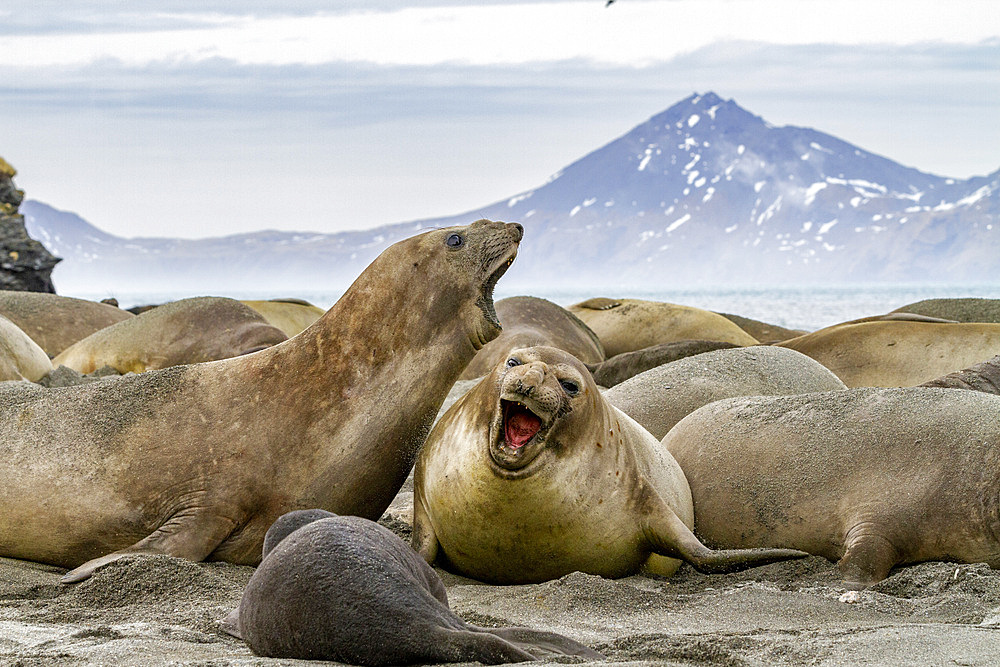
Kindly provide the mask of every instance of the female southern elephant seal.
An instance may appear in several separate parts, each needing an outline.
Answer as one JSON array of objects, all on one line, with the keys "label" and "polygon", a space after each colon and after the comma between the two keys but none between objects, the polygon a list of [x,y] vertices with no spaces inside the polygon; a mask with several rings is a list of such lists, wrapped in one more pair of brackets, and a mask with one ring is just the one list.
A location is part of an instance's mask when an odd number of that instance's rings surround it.
[{"label": "female southern elephant seal", "polygon": [[29,380],[33,382],[38,380],[52,370],[52,364],[44,350],[13,322],[0,315],[0,381],[10,381]]},{"label": "female southern elephant seal", "polygon": [[608,577],[623,577],[641,570],[667,576],[677,569],[681,557],[703,572],[726,572],[805,555],[792,550],[712,551],[699,542],[690,529],[694,519],[687,482],[679,467],[656,439],[602,397],[585,366],[573,356],[556,348],[538,347],[514,351],[443,416],[429,436],[417,461],[414,479],[414,548],[429,562],[436,560],[467,576],[494,583],[533,583],[556,578],[577,570]]},{"label": "female southern elephant seal", "polygon": [[924,383],[918,386],[964,389],[979,391],[995,394],[1000,394],[1000,354],[990,359],[962,370],[954,372]]},{"label": "female southern elephant seal", "polygon": [[133,552],[162,553],[197,560],[209,559],[256,565],[265,531],[277,517],[289,510],[314,507],[372,518],[380,516],[402,485],[446,393],[477,349],[500,332],[492,307],[492,288],[513,260],[523,231],[520,225],[480,221],[469,226],[433,230],[391,245],[369,266],[325,316],[293,339],[251,355],[156,371],[62,389],[25,386],[0,387],[0,555],[75,567],[63,580],[79,581],[103,564]]},{"label": "female southern elephant seal", "polygon": [[891,389],[866,388],[792,396],[734,398],[712,403],[684,418],[662,440],[681,465],[691,485],[699,538],[719,548],[792,546],[838,562],[847,587],[862,588],[884,579],[893,566],[930,560],[981,562],[1000,567],[1000,397],[976,391],[916,387]]},{"label": "female southern elephant seal", "polygon": [[167,303],[97,331],[67,348],[52,360],[54,366],[64,365],[81,373],[89,373],[108,365],[121,373],[140,372],[183,364],[198,363],[237,356],[272,346],[289,338],[284,332],[268,323],[258,312],[236,300],[224,297],[194,297]]},{"label": "female southern elephant seal", "polygon": [[578,317],[594,331],[601,341],[607,357],[664,343],[682,340],[712,340],[732,343],[738,345],[755,345],[759,342],[726,317],[710,311],[692,307],[662,302],[634,299],[594,298],[568,307],[569,311]]},{"label": "female southern elephant seal", "polygon": [[634,419],[659,440],[682,418],[699,407],[713,401],[736,396],[796,394],[844,389],[845,385],[828,369],[818,362],[796,351],[770,346],[754,346],[712,351],[692,356],[644,372],[604,392],[604,398]]},{"label": "female southern elephant seal", "polygon": [[224,621],[223,629],[246,641],[255,654],[268,657],[334,661],[371,666],[477,661],[486,665],[569,655],[598,660],[605,656],[561,635],[524,628],[481,628],[467,623],[449,609],[445,588],[436,572],[395,534],[370,520],[312,509],[283,514],[267,532],[262,562],[249,581],[237,610]]},{"label": "female southern elephant seal", "polygon": [[0,290],[0,314],[11,320],[36,342],[50,358],[56,356],[69,346],[99,330],[134,316],[130,313],[107,304],[42,292],[10,291]]}]

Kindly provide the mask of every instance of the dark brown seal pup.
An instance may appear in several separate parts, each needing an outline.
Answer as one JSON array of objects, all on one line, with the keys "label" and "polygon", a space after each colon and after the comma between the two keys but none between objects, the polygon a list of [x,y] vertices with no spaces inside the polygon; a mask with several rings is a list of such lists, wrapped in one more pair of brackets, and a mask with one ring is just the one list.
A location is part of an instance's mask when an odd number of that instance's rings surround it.
[{"label": "dark brown seal pup", "polygon": [[0,555],[76,568],[64,581],[85,579],[95,568],[128,553],[163,553],[197,561],[209,559],[256,565],[265,532],[277,517],[293,509],[314,507],[377,519],[399,490],[447,392],[477,349],[500,332],[492,307],[492,288],[513,260],[523,231],[520,225],[481,221],[468,226],[434,230],[399,242],[382,252],[322,318],[295,338],[254,354],[213,362],[182,366],[57,390],[26,386],[0,387]]},{"label": "dark brown seal pup", "polygon": [[97,331],[133,316],[132,314],[107,304],[47,293],[0,290],[0,314],[11,320],[38,344],[51,359],[71,345]]},{"label": "dark brown seal pup", "polygon": [[857,590],[882,580],[894,566],[931,560],[987,563],[992,567],[1000,567],[1000,397],[981,392],[938,388],[913,387],[892,389],[865,388],[792,396],[734,398],[712,403],[684,418],[662,439],[690,480],[699,537],[711,546],[731,548],[791,546],[838,562],[846,586]]},{"label": "dark brown seal pup", "polygon": [[596,660],[605,656],[561,635],[524,628],[480,628],[464,621],[449,609],[445,588],[436,572],[396,535],[371,520],[314,510],[302,510],[281,516],[266,534],[263,560],[249,581],[237,610],[224,621],[222,629],[245,640],[255,654],[268,657],[334,661],[360,665],[379,666],[454,662],[507,663],[570,655]]},{"label": "dark brown seal pup", "polygon": [[487,374],[500,362],[506,359],[507,353],[512,349],[542,345],[559,348],[571,353],[585,363],[598,363],[606,358],[601,343],[596,334],[577,317],[557,304],[541,298],[529,296],[517,296],[503,299],[496,303],[497,316],[503,326],[503,331],[498,338],[484,346],[462,374],[461,379],[474,379]]},{"label": "dark brown seal pup", "polygon": [[674,459],[647,431],[603,398],[586,367],[569,353],[548,346],[515,350],[441,418],[422,447],[414,472],[414,547],[429,563],[438,560],[451,570],[491,583],[536,583],[577,571],[608,577],[622,577],[642,571],[662,575],[672,574],[683,559],[702,572],[728,572],[804,555],[801,551],[777,549],[752,551],[711,551],[690,532],[694,518],[687,481]]},{"label": "dark brown seal pup", "polygon": [[53,366],[64,365],[81,373],[89,373],[108,365],[120,373],[137,372],[228,358],[260,350],[282,342],[288,338],[284,332],[268,323],[260,313],[236,300],[224,297],[194,297],[168,303],[100,330],[73,344],[53,359]]}]

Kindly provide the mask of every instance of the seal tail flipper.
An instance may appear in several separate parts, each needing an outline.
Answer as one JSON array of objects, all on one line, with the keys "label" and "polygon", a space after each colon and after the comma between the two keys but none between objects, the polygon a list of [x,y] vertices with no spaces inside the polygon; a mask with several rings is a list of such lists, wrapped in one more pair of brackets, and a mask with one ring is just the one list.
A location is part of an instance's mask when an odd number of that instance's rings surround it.
[{"label": "seal tail flipper", "polygon": [[682,559],[703,574],[717,574],[742,571],[750,568],[781,561],[806,557],[808,553],[792,549],[766,548],[713,550],[702,543],[663,500],[660,496],[647,485],[645,499],[644,535],[655,553],[669,557]]},{"label": "seal tail flipper", "polygon": [[224,632],[238,639],[243,639],[239,625],[239,607],[238,607],[232,611],[223,619],[219,623],[219,628]]},{"label": "seal tail flipper", "polygon": [[230,535],[236,526],[234,521],[226,517],[199,512],[175,515],[149,535],[131,546],[91,560],[68,572],[60,579],[61,583],[75,583],[87,579],[99,568],[130,554],[160,554],[184,558],[197,562],[204,560]]},{"label": "seal tail flipper", "polygon": [[537,660],[535,656],[512,643],[489,631],[467,626],[468,629],[453,629],[439,628],[433,633],[427,654],[421,658],[429,663],[448,662],[470,662],[474,661],[489,665],[531,661]]},{"label": "seal tail flipper", "polygon": [[519,627],[509,628],[475,628],[480,631],[490,633],[508,641],[538,659],[548,659],[563,656],[573,656],[591,660],[606,660],[606,656],[580,643],[559,634]]}]

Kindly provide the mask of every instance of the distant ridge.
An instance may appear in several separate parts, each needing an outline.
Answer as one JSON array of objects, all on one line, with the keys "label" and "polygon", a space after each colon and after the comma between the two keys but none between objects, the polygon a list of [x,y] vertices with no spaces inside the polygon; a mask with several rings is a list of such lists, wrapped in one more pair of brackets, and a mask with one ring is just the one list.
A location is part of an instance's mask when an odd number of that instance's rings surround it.
[{"label": "distant ridge", "polygon": [[289,287],[319,280],[344,288],[385,246],[426,227],[460,224],[482,217],[523,222],[526,232],[519,259],[505,278],[506,285],[592,285],[662,287],[734,284],[804,284],[886,282],[984,282],[1000,277],[1000,170],[987,176],[961,180],[923,173],[815,130],[791,126],[775,127],[731,101],[711,93],[692,95],[554,174],[544,185],[460,215],[380,227],[371,231],[333,234],[262,232],[205,240],[123,239],[105,234],[79,218],[31,201],[21,206],[31,234],[65,259],[56,275],[56,283],[162,281],[183,274],[199,284],[230,288],[225,280],[290,282]]}]

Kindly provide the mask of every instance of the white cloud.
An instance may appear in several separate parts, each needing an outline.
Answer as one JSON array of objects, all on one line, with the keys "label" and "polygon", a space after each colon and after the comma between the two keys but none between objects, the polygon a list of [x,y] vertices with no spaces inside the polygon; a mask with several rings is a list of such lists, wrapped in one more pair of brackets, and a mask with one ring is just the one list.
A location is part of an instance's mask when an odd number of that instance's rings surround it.
[{"label": "white cloud", "polygon": [[300,16],[241,16],[217,14],[163,15],[163,25],[192,25],[197,27],[155,29],[149,15],[135,21],[136,30],[0,36],[0,65],[17,67],[68,66],[109,59],[140,67],[154,62],[199,61],[220,57],[244,64],[318,64],[336,62],[367,62],[385,65],[514,64],[582,59],[609,64],[641,66],[671,59],[717,41],[747,40],[777,44],[913,44],[925,42],[974,43],[1000,35],[994,0],[910,0],[905,5],[885,0],[623,0],[608,9],[594,0],[563,2],[413,7],[390,11],[359,11]]}]

